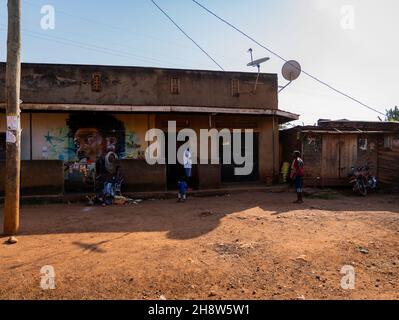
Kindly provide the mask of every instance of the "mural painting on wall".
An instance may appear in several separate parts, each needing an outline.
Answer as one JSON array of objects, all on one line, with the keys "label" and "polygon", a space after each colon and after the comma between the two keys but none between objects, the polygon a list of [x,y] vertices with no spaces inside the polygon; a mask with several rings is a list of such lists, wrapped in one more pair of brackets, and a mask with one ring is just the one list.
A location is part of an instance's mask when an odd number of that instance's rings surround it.
[{"label": "mural painting on wall", "polygon": [[126,145],[125,152],[123,156],[123,159],[140,159],[144,160],[145,158],[144,153],[139,149],[141,149],[141,145],[137,136],[134,132],[131,132],[127,131],[126,134],[126,142],[125,140]]},{"label": "mural painting on wall", "polygon": [[114,173],[116,160],[123,157],[125,153],[125,127],[122,121],[118,120],[114,116],[104,113],[78,113],[76,114],[71,114],[67,120],[67,125],[69,129],[69,135],[73,140],[76,156],[78,163],[74,163],[69,168],[69,180],[74,180],[83,174],[84,182],[95,187],[101,188],[106,178]]},{"label": "mural painting on wall", "polygon": [[54,130],[50,130],[45,138],[46,144],[43,148],[42,152],[43,158],[47,158],[63,160],[65,164],[65,177],[67,184],[67,189],[77,189],[86,188],[101,189],[105,180],[114,173],[116,160],[121,159],[132,159],[139,158],[140,154],[140,146],[136,134],[131,132],[127,132],[123,122],[119,120],[112,115],[103,113],[78,113],[70,115],[66,122],[67,127]]},{"label": "mural painting on wall", "polygon": [[73,146],[73,140],[69,136],[69,130],[66,126],[62,128],[54,129],[49,129],[44,137],[45,143],[41,151],[43,159],[55,159],[65,161],[67,161],[74,158],[75,152]]}]

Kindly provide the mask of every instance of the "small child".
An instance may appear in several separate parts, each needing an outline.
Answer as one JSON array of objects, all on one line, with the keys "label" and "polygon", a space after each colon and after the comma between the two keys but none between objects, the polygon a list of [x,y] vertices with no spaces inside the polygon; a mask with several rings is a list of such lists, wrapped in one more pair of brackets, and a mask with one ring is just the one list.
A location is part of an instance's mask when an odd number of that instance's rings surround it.
[{"label": "small child", "polygon": [[186,180],[183,176],[178,182],[178,202],[185,202],[187,197],[187,193],[188,187]]}]

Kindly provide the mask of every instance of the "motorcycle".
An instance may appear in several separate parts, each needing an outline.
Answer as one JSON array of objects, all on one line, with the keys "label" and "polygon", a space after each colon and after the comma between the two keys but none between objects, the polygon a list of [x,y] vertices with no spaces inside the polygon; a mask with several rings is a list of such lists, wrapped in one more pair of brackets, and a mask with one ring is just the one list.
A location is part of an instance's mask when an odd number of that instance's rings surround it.
[{"label": "motorcycle", "polygon": [[353,187],[353,191],[363,196],[367,196],[368,192],[368,190],[375,190],[377,187],[377,181],[376,177],[371,175],[369,171],[370,171],[369,167],[366,163],[366,165],[358,168],[352,167],[349,176],[350,181],[349,182]]}]

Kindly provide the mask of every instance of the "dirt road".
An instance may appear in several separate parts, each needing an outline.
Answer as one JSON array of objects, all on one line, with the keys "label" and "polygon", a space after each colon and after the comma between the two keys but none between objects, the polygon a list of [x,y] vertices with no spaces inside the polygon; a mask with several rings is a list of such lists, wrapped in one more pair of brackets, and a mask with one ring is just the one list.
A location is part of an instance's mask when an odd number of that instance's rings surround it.
[{"label": "dirt road", "polygon": [[[302,206],[292,204],[295,195],[289,193],[253,192],[220,197],[194,198],[183,204],[178,204],[173,200],[156,200],[125,207],[86,207],[82,205],[50,205],[24,206],[21,219],[22,227],[18,245],[4,245],[6,238],[0,238],[0,299],[159,299],[162,295],[168,299],[399,299],[399,197],[387,195],[372,195],[366,198],[339,195],[335,200],[310,199]],[[41,268],[46,265],[54,266],[56,280],[56,290],[40,289]],[[355,290],[342,290],[340,270],[345,265],[353,266],[355,271]]]}]

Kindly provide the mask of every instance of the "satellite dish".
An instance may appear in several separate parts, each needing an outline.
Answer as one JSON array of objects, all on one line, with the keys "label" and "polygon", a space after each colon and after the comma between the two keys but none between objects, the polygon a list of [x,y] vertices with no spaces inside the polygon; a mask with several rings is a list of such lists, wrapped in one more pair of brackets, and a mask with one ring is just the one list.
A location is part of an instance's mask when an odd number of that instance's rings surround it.
[{"label": "satellite dish", "polygon": [[271,59],[268,57],[263,58],[255,60],[253,60],[253,50],[251,47],[248,51],[250,54],[251,58],[251,62],[246,65],[249,67],[257,67],[258,71],[257,78],[255,84],[254,89],[252,93],[255,95],[258,84],[260,76],[260,74],[261,64]]},{"label": "satellite dish", "polygon": [[264,57],[266,58],[262,58],[251,62],[246,66],[251,67],[255,67],[259,66],[263,63],[271,59],[268,57]]},{"label": "satellite dish", "polygon": [[296,80],[300,75],[302,71],[301,66],[298,62],[294,60],[289,60],[291,61],[286,62],[283,67],[282,70],[282,74],[285,79],[290,82]]}]

